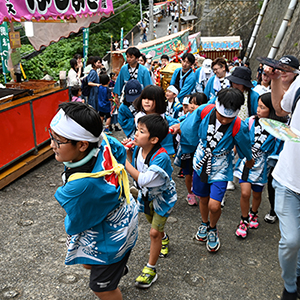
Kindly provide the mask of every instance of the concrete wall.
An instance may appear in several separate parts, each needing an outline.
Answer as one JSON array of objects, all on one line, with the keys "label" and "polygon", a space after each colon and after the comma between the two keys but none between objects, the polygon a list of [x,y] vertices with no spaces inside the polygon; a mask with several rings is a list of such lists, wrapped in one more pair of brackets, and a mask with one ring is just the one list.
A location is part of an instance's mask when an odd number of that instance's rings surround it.
[{"label": "concrete wall", "polygon": [[260,9],[257,0],[229,0],[225,1],[219,0],[194,0],[194,14],[199,17],[199,22],[196,26],[196,30],[201,32],[201,36],[216,36],[239,35],[243,42],[244,48],[247,46]]}]

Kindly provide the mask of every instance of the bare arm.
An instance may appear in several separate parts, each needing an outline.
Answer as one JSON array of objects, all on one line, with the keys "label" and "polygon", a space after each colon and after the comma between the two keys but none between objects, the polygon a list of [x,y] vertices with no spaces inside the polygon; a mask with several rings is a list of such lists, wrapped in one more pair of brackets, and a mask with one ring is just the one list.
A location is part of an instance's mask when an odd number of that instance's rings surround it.
[{"label": "bare arm", "polygon": [[265,71],[267,75],[271,78],[272,82],[271,96],[272,100],[272,104],[275,110],[277,116],[286,116],[290,113],[282,109],[281,104],[282,98],[283,100],[284,92],[283,86],[282,84],[280,72],[278,70],[274,70],[270,67],[265,67],[264,71]]},{"label": "bare arm", "polygon": [[127,171],[132,177],[135,181],[138,181],[138,179],[140,172],[132,166],[128,160],[126,158],[126,162],[125,166]]}]

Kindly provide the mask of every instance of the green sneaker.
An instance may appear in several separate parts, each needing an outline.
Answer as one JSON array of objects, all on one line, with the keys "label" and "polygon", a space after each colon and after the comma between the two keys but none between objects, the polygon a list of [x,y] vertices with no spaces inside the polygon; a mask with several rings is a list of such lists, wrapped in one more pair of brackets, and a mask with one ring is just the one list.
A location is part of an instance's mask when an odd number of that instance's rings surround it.
[{"label": "green sneaker", "polygon": [[169,238],[167,234],[165,239],[162,239],[162,246],[161,251],[159,255],[159,257],[164,258],[168,255],[169,251],[168,247],[169,243]]},{"label": "green sneaker", "polygon": [[135,282],[135,286],[142,289],[149,288],[157,279],[156,269],[148,268],[150,267],[145,266],[143,270],[141,275],[137,277],[137,278]]}]

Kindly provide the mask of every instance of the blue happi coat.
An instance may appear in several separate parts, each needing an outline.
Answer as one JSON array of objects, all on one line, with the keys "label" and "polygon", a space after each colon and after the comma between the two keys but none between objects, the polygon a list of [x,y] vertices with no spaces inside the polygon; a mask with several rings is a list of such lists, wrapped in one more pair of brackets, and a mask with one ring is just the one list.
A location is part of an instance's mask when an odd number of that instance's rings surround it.
[{"label": "blue happi coat", "polygon": [[[153,202],[153,208],[155,212],[159,215],[163,217],[168,217],[170,214],[177,200],[177,196],[175,183],[171,177],[173,170],[170,158],[168,154],[164,148],[159,148],[152,156],[149,163],[149,169],[145,164],[143,172],[145,172],[148,170],[159,173],[160,178],[164,180],[164,184],[157,187],[153,187],[143,188],[139,191],[138,198],[138,202],[139,212],[144,212],[144,202],[142,198],[142,191],[145,196],[148,190],[148,200]],[[133,153],[132,164],[135,168],[137,168],[135,164],[136,158],[138,154],[136,150],[142,149],[136,146]]]},{"label": "blue happi coat", "polygon": [[118,114],[118,121],[125,134],[128,138],[135,132],[135,125],[134,116],[128,107],[128,106],[123,103],[120,106]]},{"label": "blue happi coat", "polygon": [[[172,155],[175,154],[175,145],[174,140],[175,136],[171,133],[168,133],[166,137],[161,141],[161,146],[167,150],[168,155]],[[169,116],[163,115],[162,115],[166,120],[168,122],[169,126],[179,123],[179,121]],[[137,124],[139,118],[146,115],[144,112],[140,112],[136,115],[135,119],[136,117],[135,123]]]},{"label": "blue happi coat", "polygon": [[[114,89],[114,93],[119,95],[120,96],[122,92],[124,86],[130,79],[130,74],[128,68],[128,64],[125,64],[121,69],[116,81]],[[140,83],[142,86],[142,88],[144,88],[148,85],[152,85],[153,84],[151,79],[149,70],[145,67],[144,66],[139,64],[138,69],[138,74],[137,79]]]},{"label": "blue happi coat", "polygon": [[[204,90],[205,95],[206,95],[208,100],[210,100],[215,97],[218,92],[221,88],[219,82],[220,81],[218,77],[215,75],[208,80],[208,81],[206,86]],[[230,83],[228,80],[228,87],[230,87]]]},{"label": "blue happi coat", "polygon": [[[275,144],[276,142],[275,137],[269,134],[259,149],[258,155],[255,159],[255,165],[250,169],[247,181],[251,183],[258,184],[263,184],[267,183],[268,179],[268,175],[270,167],[267,163],[268,156],[274,151]],[[236,164],[235,169],[234,176],[240,179],[242,178],[243,171],[245,164],[246,158],[242,159],[239,159]],[[250,131],[251,145],[254,146],[255,130],[255,121],[250,126]],[[245,120],[246,125],[249,127],[249,120],[251,120],[251,117]]]},{"label": "blue happi coat", "polygon": [[[178,93],[177,97],[181,104],[182,102],[184,97],[187,95],[191,94],[194,88],[195,88],[196,80],[195,73],[192,71],[186,78],[182,87],[180,90],[179,95]],[[171,79],[170,85],[174,85],[176,81],[176,78],[178,74],[181,70],[183,68],[179,67],[181,68],[177,68],[174,72]]]},{"label": "blue happi coat", "polygon": [[[102,265],[108,265],[120,261],[130,249],[132,249],[136,242],[138,233],[138,221],[137,217],[138,213],[135,201],[131,196],[130,204],[126,203],[126,199],[120,195],[120,187],[118,183],[118,178],[115,173],[98,178],[97,172],[112,169],[112,162],[108,145],[104,139],[101,144],[96,163],[91,173],[75,173],[70,176],[68,180],[63,186],[58,188],[55,194],[55,198],[67,213],[65,220],[65,229],[70,238],[67,255],[65,261],[66,265],[77,264]],[[126,155],[124,147],[114,138],[107,137],[114,156],[119,163],[125,164]],[[74,174],[76,179],[72,180]]]},{"label": "blue happi coat", "polygon": [[[242,158],[246,157],[248,161],[252,158],[250,137],[248,128],[242,120],[237,116],[231,123],[224,135],[218,143],[216,147],[212,152],[213,156],[211,161],[212,163],[211,172],[208,178],[208,184],[217,181],[233,181],[233,170],[234,166],[233,161],[234,156],[233,151],[234,146],[236,146],[237,153]],[[193,162],[194,168],[197,174],[200,176],[202,168],[196,170],[195,166],[204,158],[207,141],[207,132],[210,130],[209,125],[209,119],[215,105],[205,104],[195,110],[192,114],[181,123],[181,137],[180,144],[182,149],[182,153],[192,153],[195,151]],[[204,109],[209,112],[202,119],[201,114]]]}]

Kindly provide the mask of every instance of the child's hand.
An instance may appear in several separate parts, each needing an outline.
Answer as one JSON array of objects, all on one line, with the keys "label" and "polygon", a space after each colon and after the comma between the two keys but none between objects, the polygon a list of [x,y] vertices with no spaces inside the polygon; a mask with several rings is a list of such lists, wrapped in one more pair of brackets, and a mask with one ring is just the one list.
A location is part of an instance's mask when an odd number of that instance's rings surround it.
[{"label": "child's hand", "polygon": [[247,160],[245,164],[247,168],[251,169],[254,165],[255,161],[253,158],[249,161]]},{"label": "child's hand", "polygon": [[175,124],[169,127],[169,132],[173,134],[173,135],[175,134],[179,134],[181,133],[180,128],[180,123],[176,124]]},{"label": "child's hand", "polygon": [[132,139],[128,138],[124,139],[121,141],[121,142],[123,146],[124,146],[127,151],[131,149],[134,145],[134,141]]}]

